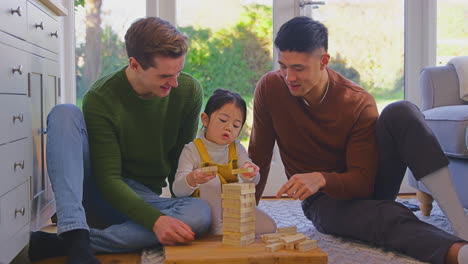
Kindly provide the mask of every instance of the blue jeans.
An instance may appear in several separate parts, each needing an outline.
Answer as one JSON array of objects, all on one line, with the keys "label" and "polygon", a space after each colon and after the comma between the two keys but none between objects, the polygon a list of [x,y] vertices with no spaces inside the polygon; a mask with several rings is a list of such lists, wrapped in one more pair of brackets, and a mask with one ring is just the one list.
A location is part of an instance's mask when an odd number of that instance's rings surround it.
[{"label": "blue jeans", "polygon": [[[50,113],[47,120],[47,152],[46,150],[48,172],[55,195],[58,223],[58,234],[77,229],[85,229],[90,231],[91,246],[98,252],[129,252],[160,244],[153,232],[134,222],[113,208],[101,197],[91,173],[88,139],[85,123],[82,113],[74,104],[56,105]],[[131,179],[123,180],[146,202],[158,209],[164,214],[178,219],[190,226],[194,233],[198,236],[208,231],[211,223],[211,209],[205,201],[195,198],[162,198],[145,186]],[[93,215],[93,219],[104,222],[108,227],[103,229],[89,228],[86,218],[87,213]]]}]

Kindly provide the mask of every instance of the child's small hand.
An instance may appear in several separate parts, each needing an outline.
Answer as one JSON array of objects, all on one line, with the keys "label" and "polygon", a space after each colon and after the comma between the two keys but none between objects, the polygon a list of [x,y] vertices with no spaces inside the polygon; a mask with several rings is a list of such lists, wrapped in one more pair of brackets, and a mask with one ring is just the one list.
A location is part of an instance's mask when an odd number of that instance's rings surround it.
[{"label": "child's small hand", "polygon": [[187,176],[187,181],[190,186],[195,187],[199,184],[202,184],[207,182],[216,177],[216,173],[215,171],[207,172],[202,172],[200,168],[196,169],[189,174]]},{"label": "child's small hand", "polygon": [[250,162],[245,162],[243,166],[240,168],[253,168],[253,172],[247,173],[242,173],[241,175],[246,178],[251,178],[256,176],[259,171],[259,167],[256,165]]}]

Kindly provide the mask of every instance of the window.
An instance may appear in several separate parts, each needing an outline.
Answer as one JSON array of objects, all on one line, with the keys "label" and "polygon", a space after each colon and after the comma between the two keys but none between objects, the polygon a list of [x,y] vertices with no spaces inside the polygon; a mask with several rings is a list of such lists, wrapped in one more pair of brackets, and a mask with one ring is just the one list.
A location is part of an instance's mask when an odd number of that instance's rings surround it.
[{"label": "window", "polygon": [[239,139],[247,145],[252,123],[252,105],[253,93],[257,82],[265,73],[272,70],[273,61],[272,57],[273,35],[272,0],[228,0],[224,1],[212,0],[177,0],[176,9],[177,27],[189,36],[190,45],[186,60],[184,71],[192,75],[202,83],[206,101],[216,88],[223,88],[240,93],[248,105],[248,117]]},{"label": "window", "polygon": [[331,56],[330,67],[342,75],[358,84],[373,95],[380,111],[391,102],[404,99],[404,0],[384,0],[376,1],[362,0],[326,0],[325,4],[311,9],[307,15],[325,24],[329,31],[329,52]]},{"label": "window", "polygon": [[467,55],[468,47],[468,2],[465,0],[439,0],[437,3],[437,65],[444,65],[452,58],[456,56]]},{"label": "window", "polygon": [[101,76],[110,72],[114,71],[127,64],[128,60],[125,48],[124,37],[126,31],[133,21],[146,15],[146,0],[133,0],[129,9],[128,3],[123,1],[103,0],[84,1],[81,5],[75,0],[75,16],[76,52],[76,104],[81,107],[82,97],[94,82]]}]

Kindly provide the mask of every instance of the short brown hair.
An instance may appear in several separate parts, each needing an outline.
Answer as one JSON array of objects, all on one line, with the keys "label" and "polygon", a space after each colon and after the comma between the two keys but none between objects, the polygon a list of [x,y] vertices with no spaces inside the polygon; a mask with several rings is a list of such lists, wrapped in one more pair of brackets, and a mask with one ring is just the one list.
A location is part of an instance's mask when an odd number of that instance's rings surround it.
[{"label": "short brown hair", "polygon": [[154,17],[149,17],[136,20],[127,31],[125,36],[125,40],[128,57],[134,57],[146,71],[149,66],[154,67],[153,62],[154,57],[159,56],[163,57],[178,58],[186,54],[188,47],[188,39],[186,35],[178,30],[170,23],[160,18]]}]

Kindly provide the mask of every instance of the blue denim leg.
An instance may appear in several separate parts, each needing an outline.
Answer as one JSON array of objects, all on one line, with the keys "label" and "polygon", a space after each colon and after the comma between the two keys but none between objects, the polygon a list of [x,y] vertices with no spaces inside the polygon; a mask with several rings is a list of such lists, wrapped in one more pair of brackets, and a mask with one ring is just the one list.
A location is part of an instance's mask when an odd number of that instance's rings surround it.
[{"label": "blue denim leg", "polygon": [[86,221],[85,212],[82,204],[84,168],[84,156],[89,156],[87,136],[84,120],[81,112],[75,105],[67,104],[65,105],[58,105],[53,108],[47,119],[47,145],[46,152],[48,173],[56,199],[56,206],[58,222],[58,234],[76,229],[89,229]]},{"label": "blue denim leg", "polygon": [[[207,232],[211,224],[211,210],[208,204],[201,199],[189,197],[185,198],[162,198],[143,185],[131,179],[125,179],[125,182],[143,199],[154,207],[159,209],[164,214],[178,219],[190,226],[197,236],[199,236]],[[153,232],[130,220],[122,224],[114,225],[102,230],[96,229],[91,229],[90,234],[92,248],[99,252],[111,252],[116,253],[129,252],[156,245],[159,241]]]}]

